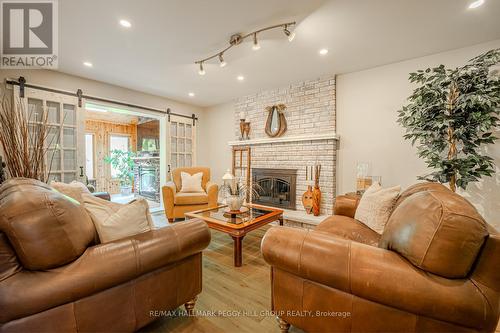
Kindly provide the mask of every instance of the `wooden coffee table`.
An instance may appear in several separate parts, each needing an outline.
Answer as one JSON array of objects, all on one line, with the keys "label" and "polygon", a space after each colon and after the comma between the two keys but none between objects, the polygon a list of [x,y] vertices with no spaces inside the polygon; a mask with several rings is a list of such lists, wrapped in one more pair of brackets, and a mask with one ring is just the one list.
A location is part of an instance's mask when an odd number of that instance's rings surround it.
[{"label": "wooden coffee table", "polygon": [[187,213],[184,215],[188,218],[198,218],[203,220],[208,224],[209,228],[229,234],[234,239],[234,266],[239,268],[242,264],[242,241],[246,234],[267,224],[278,220],[280,225],[283,225],[283,210],[271,207],[252,204],[246,204],[247,211],[243,213],[235,215],[226,214],[227,209],[227,205],[221,205],[217,207],[205,209]]}]

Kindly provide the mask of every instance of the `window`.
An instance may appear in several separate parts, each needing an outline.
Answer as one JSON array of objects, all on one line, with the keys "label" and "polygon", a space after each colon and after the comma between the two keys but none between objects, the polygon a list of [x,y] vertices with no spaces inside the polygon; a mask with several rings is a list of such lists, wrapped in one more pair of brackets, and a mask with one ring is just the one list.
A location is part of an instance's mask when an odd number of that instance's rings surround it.
[{"label": "window", "polygon": [[86,135],[85,133],[85,149],[86,171],[86,175],[89,179],[93,179],[95,178],[94,169],[94,135],[92,134],[87,133]]},{"label": "window", "polygon": [[[126,152],[130,151],[129,150],[129,138],[128,136],[118,135],[111,135],[110,138],[110,144],[109,148],[110,152],[114,150],[120,150]],[[118,174],[118,170],[116,170],[112,165],[111,167],[111,176],[112,178],[116,178]]]}]

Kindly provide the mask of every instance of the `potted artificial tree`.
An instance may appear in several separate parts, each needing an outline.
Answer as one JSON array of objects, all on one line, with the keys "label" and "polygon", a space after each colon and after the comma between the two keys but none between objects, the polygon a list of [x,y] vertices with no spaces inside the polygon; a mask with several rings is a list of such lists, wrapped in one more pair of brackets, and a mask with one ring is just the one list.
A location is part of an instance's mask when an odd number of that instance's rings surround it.
[{"label": "potted artificial tree", "polygon": [[454,69],[448,69],[443,65],[437,67],[410,73],[410,81],[419,85],[409,98],[409,103],[399,111],[398,121],[406,130],[404,138],[412,141],[412,145],[416,144],[419,157],[423,158],[432,172],[418,178],[448,184],[453,192],[459,187],[465,190],[470,182],[478,181],[482,176],[492,176],[495,172],[494,160],[483,152],[484,145],[491,144],[497,139],[494,134],[498,129],[500,105],[500,79],[497,66],[500,62],[500,49],[495,49],[470,60],[468,64]]},{"label": "potted artificial tree", "polygon": [[130,151],[125,151],[117,149],[110,151],[110,156],[105,157],[104,161],[112,166],[116,170],[118,171],[116,178],[120,181],[120,190],[122,195],[130,195],[132,192],[132,185],[134,177],[133,169],[134,167],[134,162],[132,158],[136,155]]}]

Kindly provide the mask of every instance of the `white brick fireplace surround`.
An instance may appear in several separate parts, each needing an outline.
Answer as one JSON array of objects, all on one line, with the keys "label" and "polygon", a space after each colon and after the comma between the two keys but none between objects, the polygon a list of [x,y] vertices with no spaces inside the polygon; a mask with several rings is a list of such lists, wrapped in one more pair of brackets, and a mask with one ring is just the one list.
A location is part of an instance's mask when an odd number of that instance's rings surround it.
[{"label": "white brick fireplace surround", "polygon": [[[296,195],[297,211],[285,212],[285,219],[305,224],[316,224],[327,216],[332,214],[335,193],[337,137],[335,133],[336,124],[335,89],[335,77],[330,76],[322,78],[298,83],[284,88],[260,92],[256,94],[243,97],[235,101],[234,118],[235,137],[240,138],[239,122],[239,115],[243,110],[247,121],[251,122],[250,140],[228,142],[232,146],[251,146],[252,168],[268,168],[297,169],[297,185]],[[307,185],[314,185],[312,181],[306,181],[306,165],[314,165],[316,162],[321,164],[320,188],[322,192],[321,211],[321,216],[316,218],[311,215],[305,214],[301,199],[303,194],[307,189]],[[284,111],[288,127],[287,132],[279,138],[269,138],[265,133],[264,129],[267,116],[266,106],[282,103],[288,108]]]}]

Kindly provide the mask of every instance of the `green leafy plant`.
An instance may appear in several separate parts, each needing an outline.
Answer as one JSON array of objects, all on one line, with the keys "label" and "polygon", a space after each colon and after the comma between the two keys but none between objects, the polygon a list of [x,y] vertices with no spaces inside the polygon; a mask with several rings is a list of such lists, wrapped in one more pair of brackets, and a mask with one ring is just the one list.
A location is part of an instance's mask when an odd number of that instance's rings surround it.
[{"label": "green leafy plant", "polygon": [[132,158],[135,157],[135,153],[128,151],[124,151],[116,149],[110,151],[110,156],[105,157],[104,161],[109,164],[118,171],[117,177],[120,181],[121,186],[131,186],[134,176],[133,170],[134,166],[134,162]]},{"label": "green leafy plant", "polygon": [[494,49],[474,58],[466,65],[453,69],[448,69],[443,65],[409,74],[409,81],[420,85],[409,98],[409,103],[398,111],[398,122],[407,130],[403,137],[417,146],[419,157],[423,158],[432,172],[418,178],[449,184],[452,190],[456,191],[457,186],[465,190],[470,182],[478,181],[482,176],[490,176],[494,174],[494,160],[482,152],[483,145],[495,143],[494,131],[498,129],[500,101],[500,76],[492,67],[500,63],[500,49]]}]

